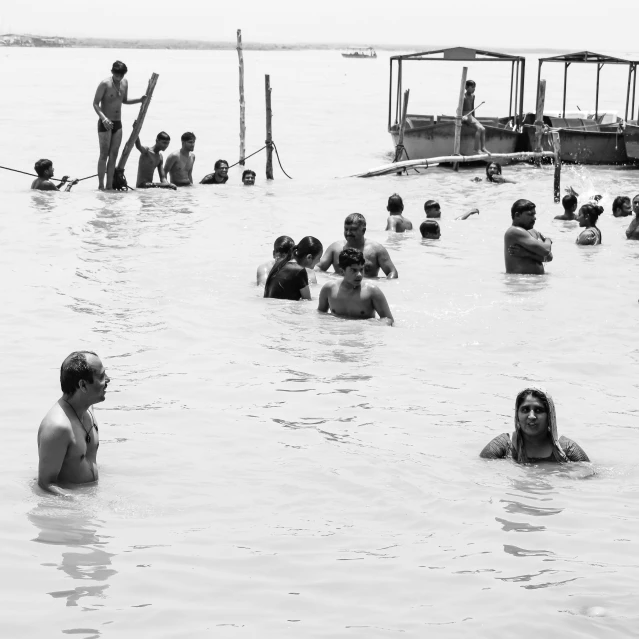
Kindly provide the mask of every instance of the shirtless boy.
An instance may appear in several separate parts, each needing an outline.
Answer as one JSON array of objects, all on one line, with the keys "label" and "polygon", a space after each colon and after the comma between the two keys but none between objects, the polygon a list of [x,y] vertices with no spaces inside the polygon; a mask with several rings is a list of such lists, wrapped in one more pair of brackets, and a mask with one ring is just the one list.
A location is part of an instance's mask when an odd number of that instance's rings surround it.
[{"label": "shirtless boy", "polygon": [[34,168],[38,177],[32,182],[31,189],[33,190],[52,191],[59,191],[62,186],[66,184],[65,191],[70,191],[71,187],[79,182],[77,179],[69,182],[69,177],[64,175],[59,184],[55,185],[51,180],[53,178],[54,172],[53,166],[51,161],[47,159],[40,159],[35,163]]},{"label": "shirtless boy", "polygon": [[476,83],[472,80],[467,80],[465,85],[466,91],[463,103],[462,122],[466,124],[475,130],[475,153],[481,152],[491,154],[486,147],[486,132],[484,126],[474,117],[475,103],[475,95]]},{"label": "shirtless boy", "polygon": [[536,220],[536,208],[534,203],[524,199],[520,199],[515,202],[511,208],[512,225],[506,232],[504,238],[504,252],[506,272],[517,274],[545,274],[543,263],[552,261],[552,241],[546,238],[533,228]]},{"label": "shirtless boy", "polygon": [[377,277],[380,269],[384,272],[388,279],[398,278],[398,273],[385,247],[377,242],[365,239],[366,223],[364,216],[358,213],[354,213],[346,217],[344,224],[344,234],[345,240],[339,240],[329,246],[319,263],[320,270],[327,271],[332,264],[336,273],[344,274],[339,264],[339,255],[344,248],[354,248],[363,252],[365,262],[363,272],[365,277],[370,278]]},{"label": "shirtless boy", "polygon": [[82,484],[98,481],[97,452],[99,444],[98,427],[93,410],[89,410],[92,405],[104,401],[107,386],[110,381],[99,358],[95,353],[87,351],[72,352],[62,363],[60,377],[62,396],[47,413],[40,425],[37,438],[39,458],[38,485],[47,492],[66,497],[71,495],[60,488],[60,484]]},{"label": "shirtless boy", "polygon": [[214,168],[214,172],[206,175],[201,181],[200,184],[225,184],[228,180],[228,175],[229,165],[227,161],[222,159],[220,159],[215,162]]},{"label": "shirtless boy", "polygon": [[398,194],[394,194],[389,197],[388,201],[387,210],[390,214],[387,221],[386,231],[392,231],[400,233],[413,229],[412,222],[403,216],[404,207],[402,198]]},{"label": "shirtless boy", "polygon": [[[170,137],[166,132],[162,131],[157,135],[154,147],[146,147],[141,144],[138,136],[135,142],[135,146],[141,153],[138,165],[138,171],[136,183],[136,188],[169,188],[176,189],[176,186],[168,182],[164,169],[162,151],[166,150],[170,141]],[[157,167],[160,183],[153,182],[153,177]]]},{"label": "shirtless boy", "polygon": [[564,213],[555,217],[554,219],[566,221],[578,221],[575,215],[578,205],[578,201],[577,197],[573,193],[569,193],[562,198],[562,205],[564,209]]},{"label": "shirtless boy", "polygon": [[171,153],[167,158],[165,165],[165,173],[169,175],[171,183],[179,187],[193,185],[192,171],[195,160],[194,150],[196,138],[192,132],[185,132],[181,137],[182,148],[179,151]]},{"label": "shirtless boy", "polygon": [[382,291],[374,283],[362,282],[365,259],[363,254],[360,250],[352,248],[345,248],[338,255],[339,266],[344,275],[342,281],[332,281],[327,283],[322,287],[319,298],[318,311],[324,313],[330,312],[337,316],[353,319],[374,319],[377,312],[382,323],[392,326],[394,321],[386,299]]},{"label": "shirtless boy", "polygon": [[98,126],[98,133],[100,149],[98,168],[99,190],[105,190],[104,178],[106,172],[106,190],[113,190],[113,178],[116,166],[117,157],[122,138],[122,129],[121,114],[122,104],[135,104],[144,102],[146,95],[138,99],[128,99],[128,82],[124,77],[128,69],[122,61],[115,61],[111,70],[112,76],[102,81],[97,88],[93,103],[93,108],[99,117]]}]

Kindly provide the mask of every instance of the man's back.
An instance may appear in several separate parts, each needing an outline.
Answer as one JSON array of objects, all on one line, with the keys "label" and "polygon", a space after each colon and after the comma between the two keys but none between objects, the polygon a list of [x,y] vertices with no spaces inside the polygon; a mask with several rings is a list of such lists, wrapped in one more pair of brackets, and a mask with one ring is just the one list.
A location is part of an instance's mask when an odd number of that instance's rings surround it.
[{"label": "man's back", "polygon": [[412,230],[413,228],[412,222],[401,215],[390,215],[387,219],[387,224],[386,231],[403,232]]},{"label": "man's back", "polygon": [[39,177],[32,182],[31,188],[32,190],[53,191],[58,191],[57,187],[48,179]]}]

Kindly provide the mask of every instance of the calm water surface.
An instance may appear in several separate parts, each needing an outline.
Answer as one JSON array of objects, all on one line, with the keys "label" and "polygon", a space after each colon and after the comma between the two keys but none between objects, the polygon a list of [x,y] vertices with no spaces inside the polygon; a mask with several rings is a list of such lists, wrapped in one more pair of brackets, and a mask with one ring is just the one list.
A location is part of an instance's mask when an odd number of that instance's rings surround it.
[{"label": "calm water surface", "polygon": [[[262,154],[247,163],[259,173],[255,189],[242,188],[238,166],[225,187],[198,187],[177,192],[98,193],[90,180],[66,194],[29,193],[30,178],[0,171],[0,267],[2,274],[2,468],[0,622],[3,637],[359,637],[505,637],[519,636],[632,637],[637,635],[639,482],[636,460],[639,244],[625,241],[627,221],[609,215],[613,197],[639,191],[636,171],[607,168],[565,168],[562,180],[586,195],[603,194],[602,247],[576,247],[577,225],[552,220],[561,210],[552,202],[552,168],[508,167],[518,184],[498,187],[469,182],[479,171],[431,169],[419,175],[361,180],[343,177],[385,162],[391,149],[386,124],[387,55],[375,61],[342,60],[335,52],[247,53],[247,151],[263,146],[263,73],[272,74],[275,139],[291,182],[276,168],[276,181],[265,183]],[[137,98],[153,70],[161,75],[141,139],[149,144],[162,128],[177,142],[186,129],[197,133],[195,176],[200,179],[220,156],[233,162],[237,153],[237,69],[235,52],[0,50],[0,131],[5,144],[1,164],[29,170],[39,156],[54,159],[57,175],[91,176],[98,156],[92,93],[116,56],[129,64],[131,95]],[[315,235],[325,244],[340,238],[343,218],[355,210],[367,215],[369,237],[387,244],[400,279],[380,282],[397,320],[394,328],[318,315],[312,303],[265,301],[254,283],[256,265],[268,258],[276,235]],[[58,366],[70,350],[97,350],[113,382],[97,412],[101,436],[99,485],[79,488],[73,503],[42,495],[35,485],[37,425],[58,395]],[[544,384],[556,399],[560,432],[572,437],[590,454],[592,465],[519,467],[507,461],[484,462],[477,454],[493,435],[512,430],[514,397],[524,384]],[[537,227],[554,240],[555,259],[544,278],[504,275],[502,239],[513,200],[526,196],[538,204]],[[407,217],[421,222],[424,201],[435,196],[443,205],[441,241],[385,234],[386,198],[396,190],[404,197]],[[454,86],[448,102],[443,88],[433,98],[434,112],[453,111],[459,74],[441,69],[434,76],[438,87]],[[484,100],[501,108],[502,87],[470,65]],[[482,213],[462,223],[453,218],[473,206]],[[591,88],[575,86],[575,100],[588,101]],[[138,108],[123,111],[127,133]],[[126,173],[132,181],[138,156],[134,150]],[[321,274],[313,298],[328,277]]]}]

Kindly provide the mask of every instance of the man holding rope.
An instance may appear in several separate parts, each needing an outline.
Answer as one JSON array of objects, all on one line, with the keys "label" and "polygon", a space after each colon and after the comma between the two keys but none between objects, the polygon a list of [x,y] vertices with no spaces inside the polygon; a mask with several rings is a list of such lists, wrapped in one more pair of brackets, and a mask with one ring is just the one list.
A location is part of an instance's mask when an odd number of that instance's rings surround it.
[{"label": "man holding rope", "polygon": [[128,69],[122,61],[115,61],[111,70],[112,76],[102,81],[98,87],[93,102],[93,108],[100,118],[98,122],[98,133],[100,148],[100,154],[98,164],[99,190],[105,190],[104,178],[106,173],[106,190],[113,190],[113,178],[122,137],[121,109],[123,104],[135,104],[144,102],[146,95],[138,99],[128,99],[128,82],[124,77]]},{"label": "man holding rope", "polygon": [[40,159],[35,163],[34,168],[38,177],[32,182],[31,189],[33,190],[52,191],[59,191],[62,186],[66,185],[65,191],[70,191],[73,186],[78,183],[78,179],[69,181],[69,177],[65,175],[60,181],[60,184],[56,186],[53,182],[54,170],[52,161],[47,159]]}]

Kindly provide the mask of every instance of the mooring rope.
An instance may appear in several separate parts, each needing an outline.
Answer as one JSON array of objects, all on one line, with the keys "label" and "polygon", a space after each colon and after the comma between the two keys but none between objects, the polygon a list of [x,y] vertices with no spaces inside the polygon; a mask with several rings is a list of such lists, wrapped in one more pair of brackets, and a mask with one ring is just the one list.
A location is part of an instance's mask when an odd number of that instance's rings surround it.
[{"label": "mooring rope", "polygon": [[[0,169],[2,169],[34,177],[40,177],[36,175],[38,174],[34,174],[4,166],[0,166]],[[86,177],[77,180],[78,182],[95,177],[97,177],[97,174]],[[59,178],[53,178],[52,177],[53,181],[57,181],[61,182],[62,180]]]},{"label": "mooring rope", "polygon": [[[272,146],[275,151],[276,157],[281,170],[289,179],[293,179],[283,168],[275,142],[271,141],[270,145]],[[244,160],[245,161],[251,157],[262,151],[268,147],[269,143],[267,144],[248,156],[245,157]],[[228,167],[233,168],[244,161],[241,160]]]}]

